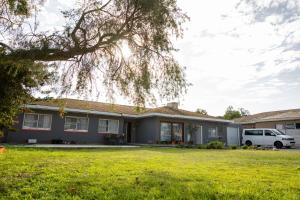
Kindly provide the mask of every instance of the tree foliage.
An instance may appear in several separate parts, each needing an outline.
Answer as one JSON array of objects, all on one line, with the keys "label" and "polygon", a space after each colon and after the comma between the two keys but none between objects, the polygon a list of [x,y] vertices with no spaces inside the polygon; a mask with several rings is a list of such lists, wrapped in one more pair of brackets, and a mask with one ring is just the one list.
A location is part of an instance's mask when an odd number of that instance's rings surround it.
[{"label": "tree foliage", "polygon": [[0,87],[0,130],[4,128],[10,127],[14,121],[14,117],[19,113],[21,108],[20,106],[31,100],[32,96],[31,95],[32,91],[38,89],[42,86],[49,83],[52,79],[52,73],[49,73],[45,68],[45,66],[38,63],[34,63],[30,61],[14,62],[9,61],[3,62],[0,59],[0,78],[1,82]]},{"label": "tree foliage", "polygon": [[[111,98],[117,92],[131,100],[135,105],[143,106],[146,101],[154,100],[158,97],[172,99],[185,92],[188,85],[185,78],[184,68],[180,66],[174,58],[173,54],[175,50],[170,37],[181,37],[183,32],[182,25],[188,18],[178,7],[175,0],[109,0],[103,1],[95,0],[79,1],[79,6],[62,12],[66,22],[61,29],[42,31],[37,27],[41,22],[37,19],[39,7],[43,6],[43,0],[0,0],[2,6],[0,10],[0,32],[3,38],[0,42],[0,63],[13,63],[12,67],[21,63],[32,63],[27,65],[28,69],[40,65],[46,66],[54,63],[58,66],[57,71],[62,71],[60,78],[62,86],[61,94],[76,93],[80,94],[94,90],[105,93]],[[105,91],[99,91],[98,84],[105,85]],[[129,55],[126,56],[124,51],[126,47],[130,50]],[[27,20],[32,18],[36,20]]]},{"label": "tree foliage", "polygon": [[208,115],[207,111],[204,109],[199,108],[196,110],[196,114],[197,113],[204,115]]},{"label": "tree foliage", "polygon": [[224,119],[230,120],[242,117],[243,116],[251,115],[249,114],[251,113],[247,110],[243,108],[240,108],[236,110],[232,107],[234,106],[228,106],[228,107],[225,112],[224,117]]}]

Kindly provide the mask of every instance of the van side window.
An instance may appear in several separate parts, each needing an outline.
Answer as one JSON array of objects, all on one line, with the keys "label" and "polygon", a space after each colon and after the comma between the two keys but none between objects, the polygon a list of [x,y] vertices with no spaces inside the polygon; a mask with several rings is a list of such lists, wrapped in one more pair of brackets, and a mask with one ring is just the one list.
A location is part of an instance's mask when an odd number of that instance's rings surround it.
[{"label": "van side window", "polygon": [[245,130],[245,135],[256,136],[262,136],[263,134],[263,130]]},{"label": "van side window", "polygon": [[275,135],[272,131],[268,130],[265,130],[265,136],[275,136]]}]

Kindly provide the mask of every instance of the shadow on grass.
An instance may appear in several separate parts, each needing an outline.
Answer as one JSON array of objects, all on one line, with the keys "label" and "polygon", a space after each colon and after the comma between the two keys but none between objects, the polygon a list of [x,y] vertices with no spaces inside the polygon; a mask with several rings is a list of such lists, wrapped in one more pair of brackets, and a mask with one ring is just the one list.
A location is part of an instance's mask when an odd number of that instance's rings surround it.
[{"label": "shadow on grass", "polygon": [[257,195],[244,193],[242,194],[223,191],[218,191],[211,181],[201,177],[196,179],[187,175],[182,177],[177,177],[167,172],[150,170],[145,170],[135,174],[126,174],[118,173],[114,174],[88,175],[84,175],[83,173],[66,176],[59,174],[50,176],[45,174],[40,174],[33,176],[20,177],[15,183],[8,181],[4,182],[0,181],[0,193],[4,199],[41,199],[46,197],[46,199],[132,199],[216,199],[256,199]]}]

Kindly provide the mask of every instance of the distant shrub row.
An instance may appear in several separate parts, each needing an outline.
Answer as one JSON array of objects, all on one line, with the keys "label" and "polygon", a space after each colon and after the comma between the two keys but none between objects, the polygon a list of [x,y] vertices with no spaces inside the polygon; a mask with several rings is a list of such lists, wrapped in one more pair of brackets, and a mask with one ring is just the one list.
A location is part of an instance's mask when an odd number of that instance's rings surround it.
[{"label": "distant shrub row", "polygon": [[234,149],[232,150],[239,149],[257,149],[257,147],[253,146],[242,146],[240,147],[236,145],[234,145],[226,147],[224,143],[220,141],[212,141],[207,144],[194,145],[188,144],[180,144],[175,147],[180,148],[189,148],[206,149]]}]

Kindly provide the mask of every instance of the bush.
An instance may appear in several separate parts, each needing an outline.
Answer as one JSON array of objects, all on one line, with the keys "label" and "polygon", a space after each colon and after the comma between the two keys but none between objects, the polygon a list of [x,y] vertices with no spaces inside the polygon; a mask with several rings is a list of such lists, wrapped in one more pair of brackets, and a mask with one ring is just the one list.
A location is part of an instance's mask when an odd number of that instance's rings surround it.
[{"label": "bush", "polygon": [[179,144],[175,146],[177,147],[175,148],[185,148],[185,145],[181,144]]},{"label": "bush", "polygon": [[243,149],[248,149],[248,146],[247,145],[243,145],[242,148]]},{"label": "bush", "polygon": [[230,146],[231,149],[237,149],[237,146],[235,145]]},{"label": "bush", "polygon": [[224,147],[224,143],[220,141],[212,141],[207,144],[207,149],[223,149]]},{"label": "bush", "polygon": [[197,148],[200,149],[207,149],[207,145],[203,144],[199,144],[201,145],[197,145]]}]

